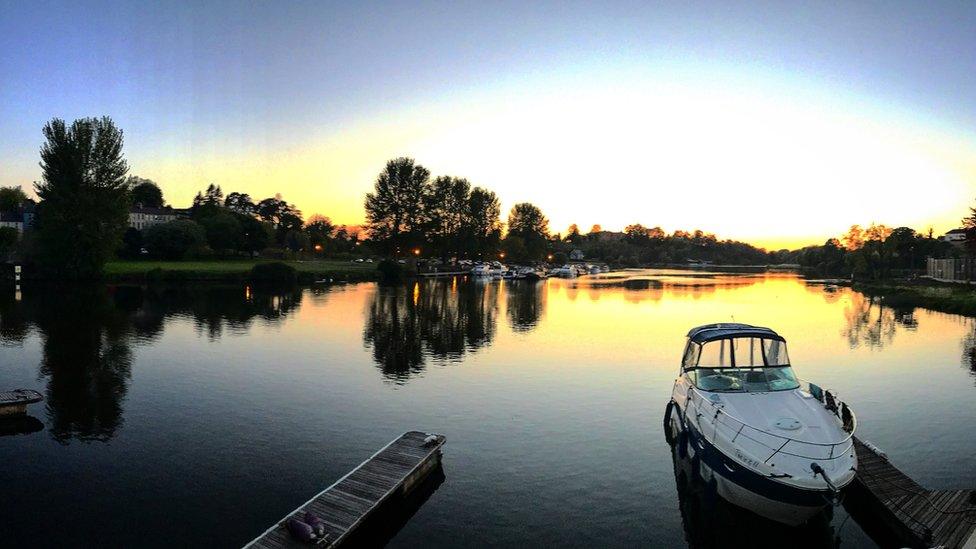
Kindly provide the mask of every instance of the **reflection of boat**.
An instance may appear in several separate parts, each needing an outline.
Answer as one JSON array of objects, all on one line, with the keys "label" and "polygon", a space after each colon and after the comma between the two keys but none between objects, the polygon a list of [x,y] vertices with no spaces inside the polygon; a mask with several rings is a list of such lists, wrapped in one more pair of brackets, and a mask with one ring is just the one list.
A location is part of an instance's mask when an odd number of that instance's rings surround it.
[{"label": "reflection of boat", "polygon": [[19,416],[26,414],[27,405],[42,401],[43,397],[39,392],[28,389],[17,389],[13,390],[0,392],[0,417]]},{"label": "reflection of boat", "polygon": [[18,416],[0,417],[0,436],[8,436],[34,433],[40,431],[44,428],[44,424],[35,417],[27,415],[22,415]]},{"label": "reflection of boat", "polygon": [[772,330],[743,324],[712,324],[692,329],[688,335],[679,378],[675,382],[665,421],[670,435],[685,432],[713,470],[730,483],[727,492],[745,491],[761,503],[754,510],[767,518],[794,525],[803,523],[832,501],[837,492],[854,479],[857,463],[852,437],[855,426],[854,413],[831,393],[811,384],[801,384],[792,373],[784,339]]},{"label": "reflection of boat", "polygon": [[672,454],[679,507],[688,546],[692,548],[733,547],[835,547],[834,529],[830,525],[834,507],[827,506],[800,527],[789,526],[763,517],[757,510],[765,504],[763,499],[731,482],[715,471],[687,436],[682,436],[672,444]]}]

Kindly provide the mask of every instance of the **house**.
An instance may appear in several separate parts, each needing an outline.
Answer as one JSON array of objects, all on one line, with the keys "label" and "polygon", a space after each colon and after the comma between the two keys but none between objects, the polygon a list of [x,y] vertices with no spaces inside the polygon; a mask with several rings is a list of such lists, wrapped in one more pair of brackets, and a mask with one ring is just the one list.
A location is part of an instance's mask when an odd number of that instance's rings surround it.
[{"label": "house", "polygon": [[163,224],[184,217],[188,216],[187,210],[183,209],[175,209],[167,207],[161,208],[152,208],[142,207],[141,204],[137,204],[130,209],[129,218],[129,226],[138,230],[143,230],[153,226]]},{"label": "house", "polygon": [[36,203],[30,199],[26,199],[16,210],[4,212],[0,212],[0,227],[8,227],[16,229],[21,235],[24,230],[32,227],[35,219],[35,209]]},{"label": "house", "polygon": [[569,255],[569,259],[573,261],[581,261],[584,259],[585,255],[583,251],[579,249],[573,249]]},{"label": "house", "polygon": [[966,239],[966,229],[958,228],[949,231],[939,239],[946,242],[955,243],[964,242]]},{"label": "house", "polygon": [[15,211],[9,212],[0,212],[0,227],[7,227],[16,229],[19,233],[23,233],[24,225],[22,213]]}]

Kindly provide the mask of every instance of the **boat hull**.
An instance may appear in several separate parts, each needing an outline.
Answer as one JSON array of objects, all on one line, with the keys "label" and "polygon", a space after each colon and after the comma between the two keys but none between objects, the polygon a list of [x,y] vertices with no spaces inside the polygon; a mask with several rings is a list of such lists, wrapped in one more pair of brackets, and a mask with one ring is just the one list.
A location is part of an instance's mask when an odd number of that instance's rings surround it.
[{"label": "boat hull", "polygon": [[755,472],[741,465],[710,442],[690,423],[687,427],[687,443],[693,446],[697,454],[714,477],[717,491],[728,501],[766,518],[792,526],[797,526],[803,524],[820,513],[825,507],[831,504],[833,494],[827,490],[807,490],[788,485]]}]

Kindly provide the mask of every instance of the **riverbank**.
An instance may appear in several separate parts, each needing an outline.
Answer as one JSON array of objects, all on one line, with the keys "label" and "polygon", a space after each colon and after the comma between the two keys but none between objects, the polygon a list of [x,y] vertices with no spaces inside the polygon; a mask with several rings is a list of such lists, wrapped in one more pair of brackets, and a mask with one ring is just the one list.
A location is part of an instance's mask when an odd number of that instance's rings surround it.
[{"label": "riverbank", "polygon": [[[105,279],[111,282],[183,282],[198,281],[221,282],[241,282],[246,281],[251,270],[256,264],[273,262],[270,260],[219,260],[197,261],[120,261],[108,262],[105,267]],[[309,283],[319,280],[344,281],[373,281],[379,279],[379,274],[374,263],[359,263],[337,260],[311,260],[307,261],[281,261],[296,269],[300,282]]]},{"label": "riverbank", "polygon": [[943,312],[976,316],[976,288],[967,285],[938,282],[928,279],[879,282],[853,283],[852,288],[868,295],[879,296],[883,298],[886,305],[894,307],[905,306],[920,307]]}]

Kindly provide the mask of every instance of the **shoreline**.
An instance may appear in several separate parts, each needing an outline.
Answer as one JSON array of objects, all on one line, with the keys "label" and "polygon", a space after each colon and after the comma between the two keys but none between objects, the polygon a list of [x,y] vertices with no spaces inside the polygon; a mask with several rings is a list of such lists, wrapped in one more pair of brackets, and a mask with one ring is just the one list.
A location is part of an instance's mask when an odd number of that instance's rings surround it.
[{"label": "shoreline", "polygon": [[161,282],[165,283],[202,282],[247,283],[253,266],[264,263],[283,263],[295,269],[300,283],[312,283],[322,280],[333,282],[358,282],[379,280],[380,274],[374,264],[359,263],[337,260],[279,260],[261,259],[249,260],[229,259],[224,260],[190,261],[113,261],[106,264],[103,281],[112,283],[123,282],[142,283]]},{"label": "shoreline", "polygon": [[849,284],[854,289],[867,295],[881,297],[885,305],[893,307],[920,307],[941,312],[971,316],[976,316],[976,292],[970,285],[940,282],[928,279],[912,281],[907,280],[854,283]]}]

